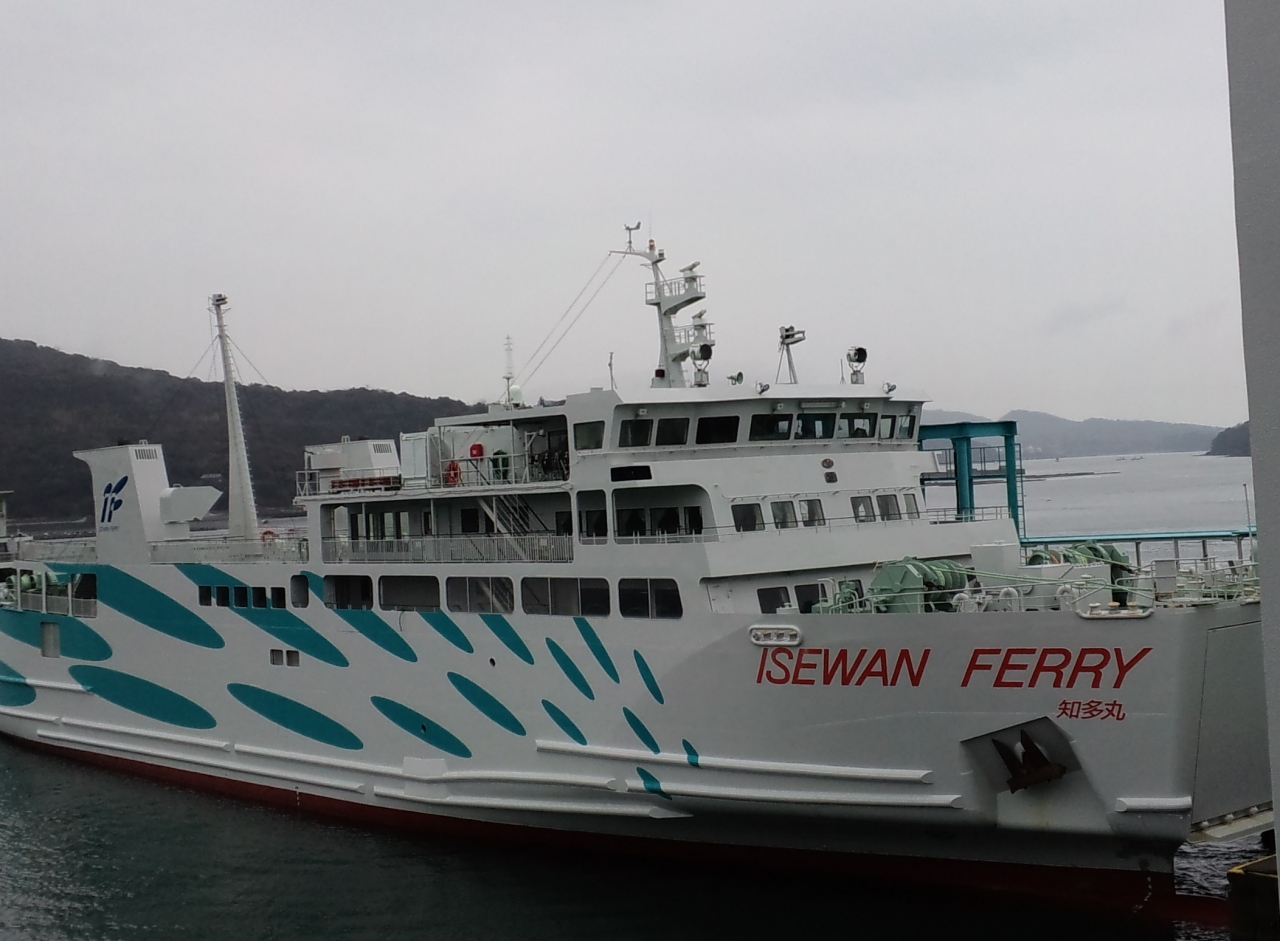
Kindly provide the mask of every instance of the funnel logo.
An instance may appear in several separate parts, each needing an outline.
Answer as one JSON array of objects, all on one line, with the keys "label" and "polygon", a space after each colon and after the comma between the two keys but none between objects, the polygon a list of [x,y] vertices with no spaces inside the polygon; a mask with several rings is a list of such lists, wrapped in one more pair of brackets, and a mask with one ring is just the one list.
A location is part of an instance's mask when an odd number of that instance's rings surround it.
[{"label": "funnel logo", "polygon": [[124,489],[128,482],[128,476],[123,476],[113,485],[109,484],[104,488],[100,524],[111,524],[114,512],[123,506],[123,502],[117,495]]}]

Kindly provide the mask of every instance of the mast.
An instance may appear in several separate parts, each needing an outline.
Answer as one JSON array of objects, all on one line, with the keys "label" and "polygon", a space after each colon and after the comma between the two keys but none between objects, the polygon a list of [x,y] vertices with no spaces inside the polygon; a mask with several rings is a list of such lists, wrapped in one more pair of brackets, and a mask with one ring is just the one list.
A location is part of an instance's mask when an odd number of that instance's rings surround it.
[{"label": "mast", "polygon": [[657,308],[660,345],[658,365],[651,383],[652,388],[683,388],[687,386],[683,363],[696,351],[706,349],[706,356],[699,359],[709,360],[711,343],[707,332],[700,322],[698,341],[693,347],[687,342],[689,335],[678,337],[674,322],[674,314],[687,306],[706,297],[702,289],[702,278],[694,273],[700,262],[695,262],[680,269],[681,278],[664,280],[660,267],[665,258],[665,251],[656,247],[653,239],[649,240],[647,250],[635,249],[632,243],[632,234],[639,226],[623,226],[629,235],[627,248],[612,253],[641,257],[647,261],[651,269],[653,280],[646,293],[646,303]]},{"label": "mast", "polygon": [[210,311],[215,315],[223,372],[229,444],[228,507],[228,537],[255,540],[259,537],[256,506],[249,469],[247,450],[236,390],[230,342],[225,328],[224,315],[227,299],[224,294],[215,294],[210,299]]}]

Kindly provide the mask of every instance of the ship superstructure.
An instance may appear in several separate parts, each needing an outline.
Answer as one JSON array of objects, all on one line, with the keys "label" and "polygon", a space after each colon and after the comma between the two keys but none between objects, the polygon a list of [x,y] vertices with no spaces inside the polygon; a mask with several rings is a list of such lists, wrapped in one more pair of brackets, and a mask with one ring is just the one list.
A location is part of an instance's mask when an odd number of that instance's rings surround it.
[{"label": "ship superstructure", "polygon": [[[481,414],[452,418],[393,440],[345,440],[308,447],[296,483],[306,534],[259,533],[250,490],[231,533],[193,537],[186,525],[209,511],[217,492],[169,486],[161,446],[141,443],[83,453],[100,503],[95,541],[15,543],[0,571],[0,730],[20,739],[146,773],[347,816],[494,835],[819,861],[819,865],[1043,894],[1149,903],[1172,894],[1172,853],[1187,839],[1233,838],[1271,826],[1256,581],[1247,559],[1159,560],[1143,568],[1112,546],[1022,548],[1012,427],[921,429],[922,397],[862,382],[867,351],[850,349],[848,384],[711,384],[712,327],[701,310],[681,326],[676,314],[706,297],[696,263],[665,280],[654,244],[636,254],[648,263],[661,344],[651,388],[640,394],[597,389],[531,407],[513,393]],[[994,432],[1004,436],[1009,506],[974,507],[970,441]],[[926,509],[922,481],[950,474],[959,485],[956,509]],[[942,436],[955,445],[943,462],[920,439]],[[783,327],[779,351],[788,357],[803,332]]]}]

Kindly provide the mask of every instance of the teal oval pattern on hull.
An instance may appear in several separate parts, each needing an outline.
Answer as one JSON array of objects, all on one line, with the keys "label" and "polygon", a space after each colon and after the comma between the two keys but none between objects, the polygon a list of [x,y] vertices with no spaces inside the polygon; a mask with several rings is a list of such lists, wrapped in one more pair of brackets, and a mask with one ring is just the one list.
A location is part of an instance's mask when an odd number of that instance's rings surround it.
[{"label": "teal oval pattern on hull", "polygon": [[653,673],[647,662],[638,650],[633,650],[634,658],[639,673],[650,694],[658,704],[665,704],[664,697]]},{"label": "teal oval pattern on hull", "polygon": [[523,736],[527,733],[519,719],[504,705],[488,692],[466,677],[450,671],[447,677],[460,694],[474,707],[493,722],[515,735]]},{"label": "teal oval pattern on hull", "polygon": [[271,722],[318,742],[347,750],[361,750],[364,744],[356,735],[335,720],[306,705],[277,693],[250,685],[232,683],[227,686],[228,692],[242,704]]},{"label": "teal oval pattern on hull", "polygon": [[660,754],[660,749],[658,743],[652,734],[642,721],[628,707],[623,707],[624,716],[631,729],[646,747],[655,754]]},{"label": "teal oval pattern on hull", "polygon": [[692,744],[687,740],[682,740],[682,745],[686,753],[686,757],[689,764],[694,767],[699,767],[700,755]]},{"label": "teal oval pattern on hull", "polygon": [[[376,613],[370,610],[334,608],[333,612],[359,633],[389,653],[408,662],[417,662],[418,658],[416,653],[397,631],[392,628]],[[324,601],[323,578],[311,572],[305,571],[303,573],[313,594],[322,602]]]},{"label": "teal oval pattern on hull", "polygon": [[398,702],[384,697],[374,696],[370,700],[383,716],[405,731],[435,748],[461,758],[472,758],[472,753],[466,744],[446,729],[420,713]]},{"label": "teal oval pattern on hull", "polygon": [[486,614],[480,614],[481,619],[495,636],[520,659],[531,665],[535,662],[532,653],[507,620],[502,615]]},{"label": "teal oval pattern on hull", "polygon": [[575,617],[574,621],[584,641],[601,667],[609,678],[616,684],[620,683],[620,676],[617,669],[595,630],[586,619],[581,617]]},{"label": "teal oval pattern on hull", "polygon": [[11,707],[18,707],[28,705],[36,699],[36,690],[28,685],[25,677],[6,663],[0,660],[0,706]]},{"label": "teal oval pattern on hull", "polygon": [[0,632],[36,649],[41,649],[41,622],[55,623],[58,627],[60,653],[62,657],[93,662],[109,660],[113,652],[111,647],[104,638],[82,621],[68,616],[35,612],[0,610]]},{"label": "teal oval pattern on hull", "polygon": [[431,626],[446,640],[462,651],[469,654],[474,653],[474,648],[469,639],[456,623],[446,614],[442,611],[419,611],[422,618]]},{"label": "teal oval pattern on hull", "polygon": [[646,791],[668,800],[672,800],[671,796],[663,791],[659,779],[654,775],[643,768],[637,766],[636,770]]},{"label": "teal oval pattern on hull", "polygon": [[128,618],[156,631],[197,646],[212,649],[222,649],[225,645],[224,638],[202,619],[169,596],[131,575],[107,565],[73,565],[49,564],[50,569],[63,573],[93,574],[97,581],[98,601]]},{"label": "teal oval pattern on hull", "polygon": [[217,723],[213,715],[191,700],[169,689],[147,680],[108,668],[89,665],[72,665],[68,671],[74,680],[91,693],[126,710],[172,725],[192,729],[206,730],[216,727]]},{"label": "teal oval pattern on hull", "polygon": [[554,659],[562,671],[579,692],[589,700],[595,700],[595,695],[585,677],[577,666],[565,651],[551,638],[546,638],[546,644]]},{"label": "teal oval pattern on hull", "polygon": [[579,745],[586,746],[589,742],[576,724],[572,722],[566,714],[551,702],[544,699],[541,704],[548,715],[569,737]]},{"label": "teal oval pattern on hull", "polygon": [[[284,644],[323,662],[340,667],[347,667],[349,662],[342,652],[320,634],[288,610],[269,608],[233,607],[227,608]],[[220,586],[247,588],[246,584],[212,566],[198,563],[182,563],[174,566],[197,585]]]}]

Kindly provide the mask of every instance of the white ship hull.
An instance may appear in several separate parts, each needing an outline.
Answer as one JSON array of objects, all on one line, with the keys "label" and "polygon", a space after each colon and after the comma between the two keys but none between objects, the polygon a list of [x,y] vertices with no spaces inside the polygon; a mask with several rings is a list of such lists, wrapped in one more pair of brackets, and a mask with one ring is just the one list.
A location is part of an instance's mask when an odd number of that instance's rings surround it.
[{"label": "white ship hull", "polygon": [[[240,565],[49,566],[52,571],[97,574],[99,601],[94,618],[0,609],[0,731],[32,743],[190,783],[350,816],[449,828],[519,827],[500,835],[655,840],[677,851],[693,845],[848,856],[883,874],[914,860],[916,877],[965,881],[955,862],[991,889],[1015,866],[1020,886],[1067,896],[1095,891],[1124,897],[1171,894],[1173,852],[1205,825],[1261,828],[1269,822],[1258,605],[1241,603],[1159,611],[1124,623],[1091,621],[1064,610],[994,615],[762,615],[693,613],[672,621],[329,609],[314,595],[304,609],[199,606],[199,585],[287,585],[299,566],[260,562]],[[1013,792],[993,738],[1015,748],[1023,729],[1066,774]],[[799,628],[798,647],[756,646],[749,628],[762,623]],[[58,624],[58,656],[41,655],[41,624]],[[318,586],[324,566],[305,566]]]}]

